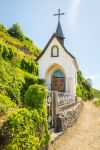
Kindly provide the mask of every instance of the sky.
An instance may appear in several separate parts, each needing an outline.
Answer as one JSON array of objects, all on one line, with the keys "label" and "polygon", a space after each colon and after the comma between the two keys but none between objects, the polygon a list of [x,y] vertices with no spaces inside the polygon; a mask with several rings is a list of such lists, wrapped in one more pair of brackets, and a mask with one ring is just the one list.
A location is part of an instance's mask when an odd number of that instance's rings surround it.
[{"label": "sky", "polygon": [[57,25],[58,21],[58,18],[53,16],[53,14],[58,12],[58,9],[62,9],[60,11],[65,13],[65,15],[61,17],[61,24],[65,38],[65,46],[68,50],[70,52],[76,57],[79,67],[86,79],[87,78],[91,78],[93,83],[94,87],[100,90],[100,0],[46,0],[41,0],[43,1],[37,0],[0,0],[0,23],[4,24],[7,28],[11,27],[14,23],[18,22],[25,35],[32,39],[35,44],[41,49],[43,49],[52,35],[56,30]]}]

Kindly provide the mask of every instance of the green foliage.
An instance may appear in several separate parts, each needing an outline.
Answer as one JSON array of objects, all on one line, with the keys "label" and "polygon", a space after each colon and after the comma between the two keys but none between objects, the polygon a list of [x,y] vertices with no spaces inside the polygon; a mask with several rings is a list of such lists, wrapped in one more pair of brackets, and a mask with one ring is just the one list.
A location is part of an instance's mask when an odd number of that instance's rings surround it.
[{"label": "green foliage", "polygon": [[83,79],[85,78],[83,77],[81,72],[79,70],[78,75],[77,79],[78,81],[78,82],[76,90],[77,96],[83,98],[81,99],[86,100],[93,99],[93,94],[91,85],[89,84],[87,80]]},{"label": "green foliage", "polygon": [[96,107],[100,107],[100,99],[96,99],[93,103]]},{"label": "green foliage", "polygon": [[45,80],[43,79],[38,79],[38,84],[41,85],[45,85]]},{"label": "green foliage", "polygon": [[8,32],[7,31],[6,27],[2,24],[0,24],[0,31],[4,32]]},{"label": "green foliage", "polygon": [[76,91],[76,93],[78,97],[82,97],[82,94],[81,85],[77,84]]},{"label": "green foliage", "polygon": [[4,149],[9,150],[9,149],[12,150],[17,149],[22,150],[26,149],[27,150],[38,150],[44,148],[47,144],[49,140],[49,137],[47,127],[46,119],[42,111],[40,112],[39,112],[36,110],[34,110],[30,111],[24,108],[22,109],[20,109],[13,113],[9,116],[7,122],[8,122],[7,125],[3,127],[2,131],[4,136],[7,130],[8,131],[9,135],[5,141]]},{"label": "green foliage", "polygon": [[12,84],[11,86],[7,86],[6,89],[6,93],[12,100],[16,102],[16,104],[20,104],[21,103],[20,98],[20,90],[17,86],[16,88],[16,84]]},{"label": "green foliage", "polygon": [[100,100],[100,90],[99,90],[92,88],[93,94],[95,98],[99,98]]},{"label": "green foliage", "polygon": [[19,40],[23,40],[24,38],[24,36],[20,27],[18,23],[14,23],[16,24],[13,24],[11,28],[8,29],[8,33],[12,36],[18,38]]},{"label": "green foliage", "polygon": [[25,70],[30,73],[34,73],[36,76],[38,72],[38,69],[35,63],[33,63],[33,62],[23,58],[21,62],[21,69]]},{"label": "green foliage", "polygon": [[[4,124],[2,128],[2,133],[0,129],[0,144],[2,145],[2,149],[0,146],[0,149],[11,150],[17,149],[21,150],[26,149],[39,150],[40,148],[44,148],[48,143],[49,139],[47,121],[47,113],[45,101],[46,94],[46,90],[44,86],[41,86],[44,84],[44,80],[40,80],[37,75],[38,73],[38,67],[35,61],[34,61],[36,56],[39,55],[40,51],[33,43],[28,37],[24,36],[19,26],[13,26],[11,30],[12,36],[2,29],[4,28],[0,29],[0,112],[8,114],[12,112],[13,111],[11,115],[9,116],[7,120]],[[14,108],[16,102],[21,109],[16,108]],[[22,109],[21,107],[27,107]],[[35,84],[40,84],[40,87],[39,85]],[[24,101],[24,97],[25,97],[25,101]],[[24,103],[25,102],[26,106]],[[7,111],[10,110],[12,111]]]},{"label": "green foliage", "polygon": [[[24,99],[23,95],[24,96],[30,85],[32,85],[38,82],[38,77],[36,76],[31,76],[28,74],[24,76],[24,79],[25,81],[22,86],[21,91],[21,96],[22,98],[23,96],[22,101]],[[23,102],[24,104],[24,101]]]},{"label": "green foliage", "polygon": [[[36,63],[33,60],[31,56],[30,57],[27,55],[21,52],[19,52],[12,46],[8,46],[3,42],[1,42],[0,45],[0,80],[2,84],[2,86],[0,86],[0,91],[7,95],[9,97],[18,104],[22,104],[20,103],[23,102],[23,98],[25,93],[30,85],[34,84],[38,82],[38,77],[36,76],[38,71],[38,67]],[[22,63],[23,59],[25,63],[24,64],[22,69]],[[31,73],[33,74],[30,74]]]},{"label": "green foliage", "polygon": [[24,54],[20,53],[18,54],[17,50],[12,46],[8,46],[2,42],[2,44],[0,41],[0,54],[4,60],[11,61],[12,59],[12,63],[18,67],[22,69],[28,71],[26,72],[33,73],[35,75],[39,74],[38,73],[38,69],[37,64],[36,64],[31,56],[30,57]]},{"label": "green foliage", "polygon": [[9,47],[5,45],[3,45],[2,48],[2,57],[6,60],[11,60],[13,57],[14,53],[14,49],[13,48],[9,46]]},{"label": "green foliage", "polygon": [[25,103],[26,105],[36,109],[43,107],[43,105],[44,105],[47,93],[47,92],[46,88],[42,85],[41,85],[33,84],[35,85],[30,86],[25,95]]},{"label": "green foliage", "polygon": [[41,51],[41,50],[34,45],[31,39],[30,39],[23,34],[21,30],[19,25],[18,24],[14,24],[10,29],[9,28],[7,32],[7,29],[2,25],[0,25],[0,41],[2,41],[6,43],[8,45],[12,46],[25,53],[28,54],[32,55],[33,53],[34,57],[35,57],[39,55]]},{"label": "green foliage", "polygon": [[23,103],[23,98],[25,93],[30,85],[37,83],[38,79],[37,81],[38,77],[34,75],[32,75],[26,72],[19,69],[13,67],[11,64],[1,60],[0,75],[0,79],[1,83],[2,83],[0,87],[0,91],[6,94],[7,95],[14,101],[18,104],[20,104],[22,100]]},{"label": "green foliage", "polygon": [[92,79],[91,78],[87,78],[88,85],[89,84],[92,88],[93,82],[92,84]]},{"label": "green foliage", "polygon": [[0,94],[0,114],[4,113],[10,108],[15,106],[16,105],[12,102],[10,98],[2,94]]}]

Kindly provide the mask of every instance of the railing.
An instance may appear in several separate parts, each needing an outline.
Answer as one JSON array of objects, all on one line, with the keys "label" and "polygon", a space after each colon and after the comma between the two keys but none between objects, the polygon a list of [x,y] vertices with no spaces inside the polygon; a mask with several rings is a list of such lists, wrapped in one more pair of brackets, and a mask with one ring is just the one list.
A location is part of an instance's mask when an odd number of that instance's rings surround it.
[{"label": "railing", "polygon": [[75,96],[72,94],[68,93],[58,92],[58,106],[69,104],[76,102],[75,101]]},{"label": "railing", "polygon": [[47,110],[48,116],[47,116],[49,128],[53,127],[53,92],[49,91],[48,93],[47,100]]},{"label": "railing", "polygon": [[75,96],[73,94],[60,92],[53,91],[49,91],[48,93],[47,100],[47,108],[48,116],[47,116],[49,128],[52,128],[53,127],[55,123],[55,119],[58,112],[67,108],[66,106],[70,107],[69,106],[71,103],[71,105],[75,103]]}]

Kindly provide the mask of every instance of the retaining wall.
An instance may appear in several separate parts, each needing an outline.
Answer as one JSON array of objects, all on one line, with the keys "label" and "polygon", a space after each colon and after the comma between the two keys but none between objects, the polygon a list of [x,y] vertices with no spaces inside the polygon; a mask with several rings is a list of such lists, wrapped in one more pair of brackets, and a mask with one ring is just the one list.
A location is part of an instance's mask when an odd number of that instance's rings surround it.
[{"label": "retaining wall", "polygon": [[61,111],[57,114],[55,115],[57,115],[56,118],[56,129],[55,127],[56,132],[63,131],[72,126],[77,120],[78,119],[83,106],[83,103],[81,102],[76,103],[74,106],[73,106],[62,111]]}]

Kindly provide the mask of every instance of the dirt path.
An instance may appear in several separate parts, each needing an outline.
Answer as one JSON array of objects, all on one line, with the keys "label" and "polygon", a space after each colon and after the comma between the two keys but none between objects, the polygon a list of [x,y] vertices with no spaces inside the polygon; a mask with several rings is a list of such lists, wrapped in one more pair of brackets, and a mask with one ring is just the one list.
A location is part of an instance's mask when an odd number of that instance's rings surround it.
[{"label": "dirt path", "polygon": [[90,102],[86,102],[84,105],[83,110],[79,119],[76,125],[75,125],[66,131],[54,144],[50,145],[49,150],[100,150],[100,109],[97,108],[93,106]]}]

